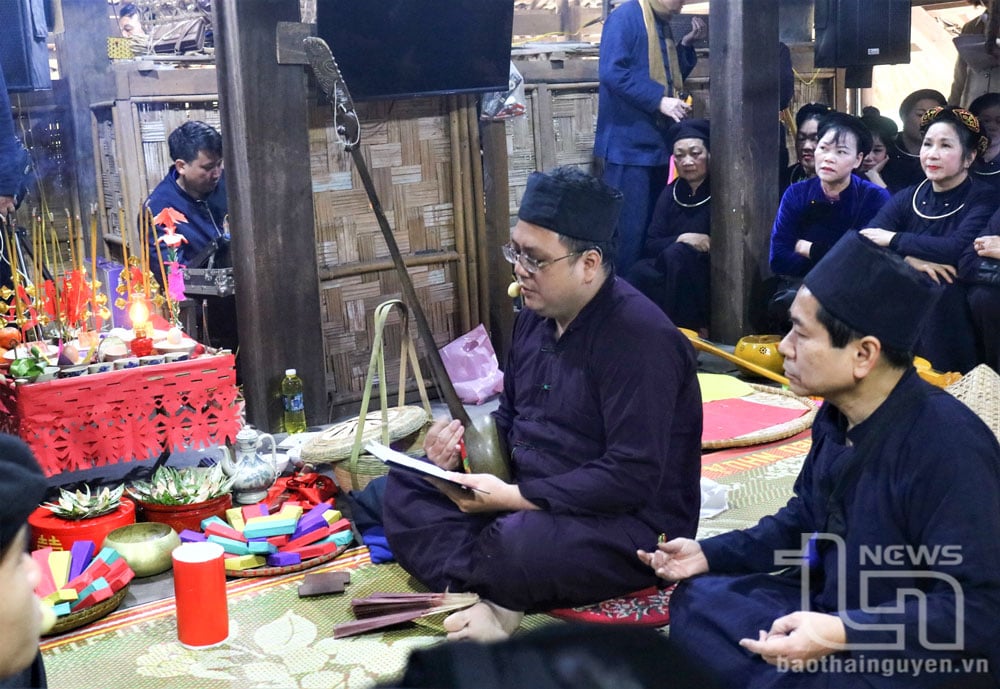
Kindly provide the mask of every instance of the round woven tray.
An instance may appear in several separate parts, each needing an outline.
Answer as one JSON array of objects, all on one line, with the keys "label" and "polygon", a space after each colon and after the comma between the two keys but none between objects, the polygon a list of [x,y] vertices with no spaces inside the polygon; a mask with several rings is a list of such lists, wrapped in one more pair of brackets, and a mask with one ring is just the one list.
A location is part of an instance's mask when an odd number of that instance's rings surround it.
[{"label": "round woven tray", "polygon": [[[301,457],[303,461],[314,462],[330,462],[350,458],[360,419],[356,417],[334,425],[306,443],[302,446]],[[428,420],[428,414],[421,406],[405,405],[389,408],[387,412],[390,442],[403,438],[419,430]],[[382,411],[371,411],[366,415],[362,435],[362,445],[368,441],[381,439],[382,429]]]},{"label": "round woven tray", "polygon": [[58,619],[55,625],[44,636],[51,636],[61,634],[76,629],[106,616],[119,607],[130,586],[126,585],[112,596],[112,597],[81,610],[73,612]]},{"label": "round woven tray", "polygon": [[702,450],[748,446],[767,443],[790,437],[804,430],[810,428],[817,412],[818,406],[813,400],[780,388],[755,384],[749,384],[755,392],[741,399],[758,403],[789,408],[800,408],[806,411],[803,415],[792,420],[750,433],[731,438],[702,442]]},{"label": "round woven tray", "polygon": [[991,368],[985,364],[981,364],[957,381],[947,386],[945,390],[961,401],[986,423],[986,424],[1000,440],[1000,376]]},{"label": "round woven tray", "polygon": [[298,564],[278,567],[268,567],[264,566],[245,570],[226,571],[226,575],[230,577],[258,577],[273,576],[297,572],[311,568],[330,561],[334,559],[345,551],[348,546],[340,546],[336,551],[314,558],[303,561]]}]

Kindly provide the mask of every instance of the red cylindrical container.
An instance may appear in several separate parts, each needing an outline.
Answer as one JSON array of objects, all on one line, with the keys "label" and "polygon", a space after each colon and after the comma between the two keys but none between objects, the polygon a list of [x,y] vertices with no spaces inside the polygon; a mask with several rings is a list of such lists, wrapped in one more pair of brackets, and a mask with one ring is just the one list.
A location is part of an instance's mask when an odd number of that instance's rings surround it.
[{"label": "red cylindrical container", "polygon": [[178,639],[185,647],[202,648],[218,645],[225,641],[229,634],[229,626],[224,557],[224,551],[221,545],[208,542],[183,543],[172,552]]},{"label": "red cylindrical container", "polygon": [[126,498],[122,498],[117,510],[108,514],[81,520],[69,520],[56,516],[47,508],[39,507],[30,515],[28,521],[31,528],[32,550],[48,547],[58,550],[70,550],[75,542],[88,540],[94,542],[96,550],[100,550],[106,535],[115,529],[136,522],[134,502]]}]

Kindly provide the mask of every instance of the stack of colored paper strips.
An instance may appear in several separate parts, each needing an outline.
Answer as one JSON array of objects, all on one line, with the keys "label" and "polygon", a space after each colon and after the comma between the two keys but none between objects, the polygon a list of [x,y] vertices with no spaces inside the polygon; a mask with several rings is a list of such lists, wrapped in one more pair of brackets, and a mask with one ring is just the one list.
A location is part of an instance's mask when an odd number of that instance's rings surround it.
[{"label": "stack of colored paper strips", "polygon": [[393,593],[374,593],[370,597],[353,599],[351,603],[352,610],[359,621],[337,624],[334,629],[334,638],[341,638],[411,621],[418,618],[440,613],[450,612],[471,606],[479,602],[479,596],[474,593]]},{"label": "stack of colored paper strips", "polygon": [[328,501],[319,504],[304,513],[302,506],[289,502],[284,503],[279,512],[270,515],[267,504],[261,503],[232,508],[226,511],[227,521],[214,516],[201,521],[202,532],[184,530],[179,534],[182,542],[209,541],[221,545],[225,551],[225,567],[230,573],[264,566],[281,567],[297,565],[307,560],[331,554],[354,540],[349,521]]},{"label": "stack of colored paper strips", "polygon": [[42,602],[51,606],[55,614],[60,617],[85,609],[101,601],[107,600],[127,585],[134,576],[134,572],[113,548],[104,548],[94,557],[95,545],[92,541],[76,541],[70,551],[57,550],[47,547],[32,552],[32,557],[39,566],[42,579],[34,591]]}]

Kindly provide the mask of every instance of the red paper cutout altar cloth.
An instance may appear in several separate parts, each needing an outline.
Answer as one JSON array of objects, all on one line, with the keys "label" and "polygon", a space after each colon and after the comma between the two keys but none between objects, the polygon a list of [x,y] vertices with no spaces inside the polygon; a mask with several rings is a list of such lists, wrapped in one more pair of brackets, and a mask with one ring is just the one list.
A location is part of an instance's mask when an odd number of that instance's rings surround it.
[{"label": "red paper cutout altar cloth", "polygon": [[46,475],[156,457],[163,451],[197,448],[234,441],[242,422],[235,379],[234,356],[230,354],[147,366],[18,386],[8,379],[0,380],[0,430],[18,436],[30,446]]},{"label": "red paper cutout altar cloth", "polygon": [[702,442],[720,441],[737,437],[776,426],[803,416],[808,410],[804,408],[789,408],[764,404],[748,401],[742,398],[715,400],[702,405],[704,412]]}]

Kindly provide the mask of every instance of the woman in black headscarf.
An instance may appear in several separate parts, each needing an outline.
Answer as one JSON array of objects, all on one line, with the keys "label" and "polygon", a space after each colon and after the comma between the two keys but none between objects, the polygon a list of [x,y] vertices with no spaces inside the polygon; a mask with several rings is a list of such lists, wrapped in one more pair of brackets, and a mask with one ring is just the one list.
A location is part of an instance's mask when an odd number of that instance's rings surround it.
[{"label": "woman in black headscarf", "polygon": [[697,330],[706,330],[709,323],[709,286],[710,204],[711,194],[709,178],[710,141],[708,120],[683,121],[675,128],[672,149],[678,176],[659,196],[646,237],[641,258],[633,267],[626,279],[661,307],[676,325]]}]

